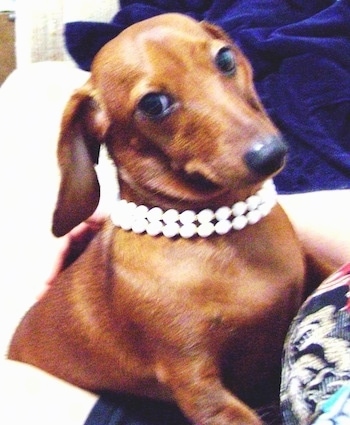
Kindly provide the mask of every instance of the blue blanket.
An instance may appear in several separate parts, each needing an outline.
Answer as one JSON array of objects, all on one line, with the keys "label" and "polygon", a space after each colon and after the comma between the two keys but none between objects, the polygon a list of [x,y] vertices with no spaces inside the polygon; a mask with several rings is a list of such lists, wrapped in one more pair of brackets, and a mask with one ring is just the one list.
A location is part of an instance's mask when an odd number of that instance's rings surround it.
[{"label": "blue blanket", "polygon": [[206,20],[221,26],[239,44],[254,66],[256,88],[270,116],[285,136],[290,145],[290,151],[286,167],[275,180],[280,193],[292,193],[323,189],[350,188],[350,0],[172,0],[153,0],[145,1],[121,0],[121,9],[110,23],[82,22],[67,23],[65,32],[66,44],[69,52],[81,68],[88,70],[94,56],[101,47],[127,27],[141,20],[167,12],[181,12],[200,20]]}]

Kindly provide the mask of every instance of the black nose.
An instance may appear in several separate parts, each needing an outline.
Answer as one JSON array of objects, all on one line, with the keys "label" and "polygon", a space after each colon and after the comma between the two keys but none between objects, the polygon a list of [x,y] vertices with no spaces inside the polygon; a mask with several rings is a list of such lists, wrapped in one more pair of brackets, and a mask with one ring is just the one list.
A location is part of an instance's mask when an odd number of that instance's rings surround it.
[{"label": "black nose", "polygon": [[267,176],[276,172],[283,166],[288,149],[287,144],[281,136],[275,136],[256,142],[245,155],[244,159],[247,165],[250,169],[258,174],[265,175]]}]

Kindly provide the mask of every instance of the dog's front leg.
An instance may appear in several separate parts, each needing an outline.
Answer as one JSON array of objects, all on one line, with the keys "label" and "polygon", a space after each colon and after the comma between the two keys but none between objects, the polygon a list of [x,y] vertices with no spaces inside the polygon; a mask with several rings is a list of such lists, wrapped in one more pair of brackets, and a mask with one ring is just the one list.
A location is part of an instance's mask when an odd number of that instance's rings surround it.
[{"label": "dog's front leg", "polygon": [[194,425],[262,425],[261,421],[253,411],[224,387],[221,381],[219,372],[215,365],[211,364],[210,359],[202,360],[199,357],[191,359],[181,359],[181,361],[176,361],[172,360],[158,367],[158,379],[168,386],[171,390],[175,400],[184,413]]}]

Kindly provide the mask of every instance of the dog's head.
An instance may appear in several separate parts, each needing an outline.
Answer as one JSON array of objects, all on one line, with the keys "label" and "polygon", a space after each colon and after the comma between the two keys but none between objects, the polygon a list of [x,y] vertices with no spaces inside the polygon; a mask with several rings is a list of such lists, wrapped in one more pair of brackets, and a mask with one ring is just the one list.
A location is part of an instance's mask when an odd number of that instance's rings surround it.
[{"label": "dog's head", "polygon": [[287,148],[266,114],[254,89],[250,64],[239,49],[222,30],[205,22],[199,23],[183,15],[167,14],[146,20],[130,27],[103,47],[94,60],[91,77],[85,86],[74,94],[65,110],[58,147],[58,155],[62,176],[58,202],[54,216],[53,231],[56,235],[64,234],[92,214],[97,206],[99,195],[99,186],[94,169],[101,143],[105,143],[111,157],[117,166],[121,189],[126,194],[132,193],[152,204],[200,207],[213,203],[225,194],[234,191],[248,191],[265,179],[275,174],[282,167]]}]

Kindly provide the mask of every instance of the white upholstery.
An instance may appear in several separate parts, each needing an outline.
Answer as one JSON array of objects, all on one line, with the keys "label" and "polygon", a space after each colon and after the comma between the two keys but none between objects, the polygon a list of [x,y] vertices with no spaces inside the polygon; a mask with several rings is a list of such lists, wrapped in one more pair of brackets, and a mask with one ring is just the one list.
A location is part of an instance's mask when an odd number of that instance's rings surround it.
[{"label": "white upholstery", "polygon": [[63,29],[66,22],[81,20],[109,22],[118,9],[119,5],[119,0],[100,0],[96,1],[76,0],[50,0],[46,1],[40,0],[16,0],[16,54],[18,67],[34,62],[52,60],[56,61],[69,60],[69,57],[64,48]]},{"label": "white upholstery", "polygon": [[[6,352],[9,339],[17,323],[28,307],[35,301],[52,269],[62,240],[53,238],[50,231],[52,214],[56,199],[59,177],[55,154],[61,116],[65,104],[73,90],[85,82],[89,74],[78,69],[68,57],[64,49],[62,33],[64,22],[78,20],[93,20],[108,21],[117,12],[116,0],[100,0],[96,2],[88,2],[81,0],[48,0],[17,0],[16,20],[18,69],[14,71],[0,88],[0,156],[1,160],[0,175],[1,216],[0,225],[0,321],[1,325],[0,340],[0,355]],[[111,168],[106,166],[106,156],[101,161],[104,166],[99,171],[101,178],[114,183]],[[112,183],[112,189],[106,190],[102,189],[102,196],[114,196],[115,187]]]}]

